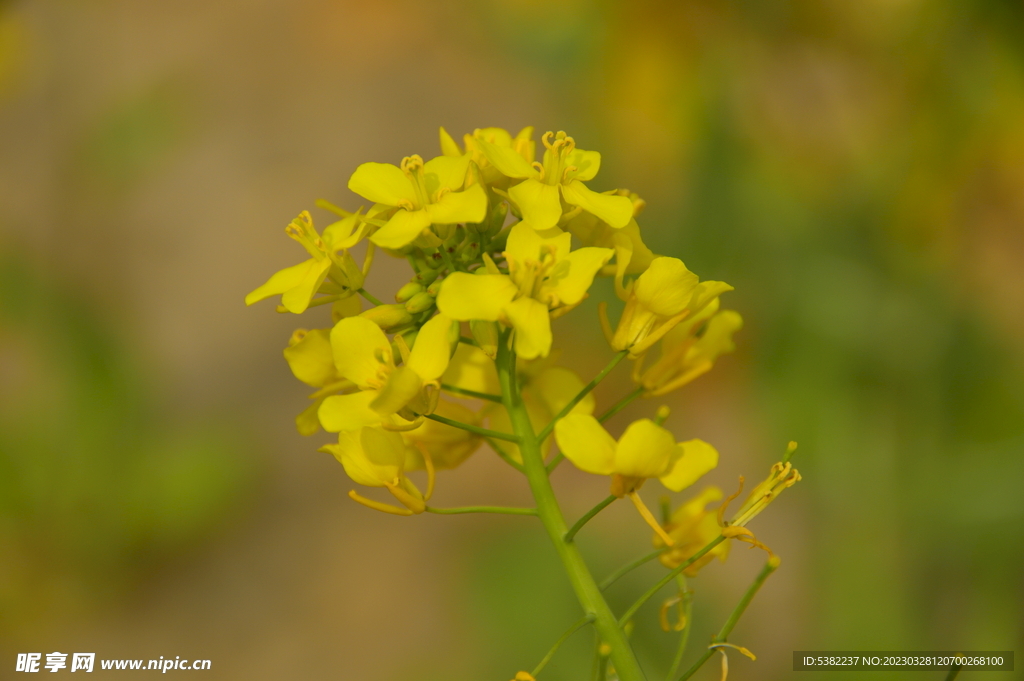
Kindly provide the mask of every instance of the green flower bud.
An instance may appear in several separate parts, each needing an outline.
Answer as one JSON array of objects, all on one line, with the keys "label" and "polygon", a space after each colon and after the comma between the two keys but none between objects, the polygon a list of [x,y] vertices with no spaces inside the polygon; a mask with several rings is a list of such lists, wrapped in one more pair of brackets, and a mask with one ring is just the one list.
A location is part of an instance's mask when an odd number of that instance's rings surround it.
[{"label": "green flower bud", "polygon": [[443,282],[443,279],[438,279],[431,284],[427,289],[427,293],[434,297],[437,296]]},{"label": "green flower bud", "polygon": [[368,319],[378,325],[383,331],[387,332],[402,326],[410,324],[413,320],[412,315],[408,312],[403,304],[395,304],[391,305],[380,305],[362,312],[360,316]]},{"label": "green flower bud", "polygon": [[408,301],[416,295],[424,291],[425,288],[422,284],[415,281],[410,281],[399,289],[395,296],[396,303],[404,303]]},{"label": "green flower bud", "polygon": [[405,303],[405,309],[412,314],[416,314],[434,307],[435,303],[435,297],[425,290],[415,294],[415,295]]},{"label": "green flower bud", "polygon": [[498,342],[499,334],[497,324],[489,321],[472,320],[470,324],[471,333],[478,346],[486,355],[492,359],[497,357]]}]

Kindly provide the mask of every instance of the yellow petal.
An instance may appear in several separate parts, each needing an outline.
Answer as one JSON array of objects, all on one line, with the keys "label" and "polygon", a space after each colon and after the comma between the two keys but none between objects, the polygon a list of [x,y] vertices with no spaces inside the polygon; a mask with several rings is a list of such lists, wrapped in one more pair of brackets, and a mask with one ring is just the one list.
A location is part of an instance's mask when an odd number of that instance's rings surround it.
[{"label": "yellow petal", "polygon": [[383,331],[372,321],[361,316],[356,316],[343,319],[336,324],[330,334],[330,339],[336,368],[341,376],[350,380],[360,388],[375,387],[379,386],[382,371],[385,367],[380,358],[390,358],[392,353],[389,341]]},{"label": "yellow petal", "polygon": [[618,442],[615,458],[615,471],[623,475],[644,478],[658,477],[665,473],[677,454],[675,441],[671,433],[648,419],[641,419],[630,424]]},{"label": "yellow petal", "polygon": [[440,127],[439,133],[441,150],[444,155],[454,157],[461,156],[463,153],[457,144],[444,127]]},{"label": "yellow petal", "polygon": [[536,177],[538,173],[520,154],[510,147],[500,146],[491,143],[484,139],[477,137],[475,141],[491,165],[504,175],[513,178],[529,178]]},{"label": "yellow petal", "polygon": [[348,188],[357,194],[371,201],[391,206],[399,205],[405,201],[415,204],[417,199],[414,187],[409,179],[400,168],[391,164],[369,162],[360,165],[349,179]]},{"label": "yellow petal", "polygon": [[675,462],[669,471],[660,477],[661,482],[670,490],[678,492],[688,487],[717,466],[719,454],[713,446],[699,439],[694,439],[678,444],[682,450],[682,454]]},{"label": "yellow petal", "polygon": [[370,404],[378,395],[377,390],[370,390],[344,395],[336,395],[327,397],[319,409],[318,414],[321,424],[327,432],[355,431],[365,426],[375,426],[380,424],[382,419],[379,413],[370,408]]},{"label": "yellow petal", "polygon": [[521,210],[524,222],[533,228],[539,230],[548,229],[556,225],[562,214],[561,203],[557,186],[548,184],[532,178],[529,178],[509,189],[509,196],[514,200]]},{"label": "yellow petal", "polygon": [[567,157],[565,162],[567,166],[575,166],[579,169],[570,174],[574,180],[588,181],[594,178],[600,169],[601,157],[600,153],[595,151],[586,151],[579,149],[574,149]]},{"label": "yellow petal", "polygon": [[463,321],[474,319],[490,321],[498,321],[503,309],[519,291],[507,275],[480,275],[458,272],[450,275],[444,280],[437,298],[437,305],[440,312],[452,319]]},{"label": "yellow petal", "polygon": [[530,359],[547,356],[551,348],[552,338],[548,306],[530,297],[522,297],[506,305],[504,309],[505,314],[515,331],[515,351],[522,359]]},{"label": "yellow petal", "polygon": [[373,487],[384,487],[384,481],[390,481],[387,471],[382,471],[371,463],[366,457],[361,446],[359,430],[339,434],[339,443],[326,445],[320,450],[331,454],[341,463],[349,477],[358,484]]},{"label": "yellow petal", "polygon": [[318,416],[318,411],[323,401],[323,397],[313,402],[296,417],[296,426],[299,433],[304,436],[310,436],[318,432],[321,427]]},{"label": "yellow petal", "polygon": [[506,242],[505,257],[521,265],[527,262],[540,262],[546,249],[553,249],[556,258],[565,258],[570,252],[572,235],[557,229],[550,230],[551,234],[547,233],[542,234],[524,222],[520,222],[512,226]]},{"label": "yellow petal", "polygon": [[555,437],[561,452],[581,470],[600,475],[609,475],[615,472],[616,443],[613,439],[594,417],[582,414],[569,414],[555,424]]},{"label": "yellow petal", "polygon": [[681,260],[674,258],[661,257],[653,259],[649,268],[635,281],[634,293],[642,305],[656,314],[670,317],[678,314],[686,308],[698,283],[697,275],[689,271]]},{"label": "yellow petal", "polygon": [[474,184],[464,191],[458,192],[450,192],[443,195],[438,202],[427,205],[426,210],[430,222],[435,224],[478,223],[482,221],[486,215],[487,203],[486,193],[480,184]]},{"label": "yellow petal", "polygon": [[332,251],[351,248],[357,244],[365,234],[364,224],[361,215],[354,214],[334,223],[325,228],[322,236],[324,241],[329,245]]},{"label": "yellow petal", "polygon": [[436,157],[425,163],[423,169],[425,186],[429,195],[434,196],[439,189],[457,190],[462,188],[471,162],[468,156],[461,156],[454,157],[445,155]]},{"label": "yellow petal", "polygon": [[390,373],[385,384],[369,406],[382,417],[386,417],[397,412],[402,409],[414,399],[423,387],[423,380],[414,370],[407,366],[402,366]]},{"label": "yellow petal", "polygon": [[573,305],[581,301],[592,284],[594,277],[598,271],[614,254],[613,249],[590,247],[585,247],[572,252],[552,270],[548,285],[562,304]]},{"label": "yellow petal", "polygon": [[460,343],[442,379],[443,382],[463,389],[490,394],[499,394],[501,390],[496,369],[494,363],[483,351],[476,347]]},{"label": "yellow petal", "polygon": [[284,349],[284,356],[296,378],[312,387],[322,387],[336,378],[336,373],[329,335],[329,329],[316,329],[310,331],[298,330],[293,336],[294,342]]},{"label": "yellow petal", "polygon": [[695,313],[700,311],[713,300],[723,293],[734,290],[734,287],[724,282],[718,281],[706,281],[701,283],[694,289],[692,297],[687,306]]},{"label": "yellow petal", "polygon": [[310,271],[318,267],[319,263],[316,259],[310,259],[296,265],[278,271],[265,283],[248,294],[245,299],[246,305],[250,305],[272,296],[282,294],[300,285],[307,277]]},{"label": "yellow petal", "polygon": [[378,246],[391,249],[398,249],[407,245],[419,236],[422,231],[430,226],[431,220],[426,210],[407,211],[403,209],[397,211],[391,218],[385,226],[371,236],[370,240]]},{"label": "yellow petal", "polygon": [[[406,470],[424,469],[425,465],[422,456],[414,444],[419,444],[426,447],[436,469],[448,469],[455,468],[477,449],[481,442],[480,436],[427,418],[418,428],[400,433],[408,445],[406,453]],[[480,421],[477,415],[465,406],[442,399],[437,404],[434,413],[466,424],[476,424]]]},{"label": "yellow petal", "polygon": [[[585,387],[583,381],[572,371],[563,367],[548,367],[532,378],[523,390],[537,397],[544,405],[551,417],[558,413]],[[570,413],[592,414],[595,407],[595,399],[592,392],[586,395],[581,401],[574,406]]]},{"label": "yellow petal", "polygon": [[578,206],[593,214],[612,227],[617,228],[625,227],[633,217],[633,205],[629,198],[624,196],[603,194],[592,191],[579,180],[575,180],[565,184],[560,185],[563,196],[567,203]]},{"label": "yellow petal", "polygon": [[450,349],[449,338],[453,320],[442,314],[438,314],[427,321],[419,330],[407,364],[424,382],[435,380],[443,374],[448,366]]},{"label": "yellow petal", "polygon": [[290,312],[299,314],[305,311],[313,297],[326,278],[331,266],[331,261],[328,257],[327,259],[306,261],[310,264],[298,285],[282,293],[281,304]]}]

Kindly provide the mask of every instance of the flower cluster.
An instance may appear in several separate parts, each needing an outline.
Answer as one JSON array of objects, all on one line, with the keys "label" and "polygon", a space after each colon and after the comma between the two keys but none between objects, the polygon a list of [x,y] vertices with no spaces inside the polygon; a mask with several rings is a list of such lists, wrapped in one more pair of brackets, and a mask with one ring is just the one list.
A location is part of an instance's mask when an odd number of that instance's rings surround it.
[{"label": "flower cluster", "polygon": [[[743,324],[738,312],[720,309],[720,297],[733,288],[721,281],[702,281],[677,258],[656,255],[644,244],[638,219],[645,202],[629,190],[596,191],[591,187],[602,165],[599,152],[583,150],[564,132],[542,134],[540,160],[531,127],[513,135],[500,128],[476,129],[459,143],[441,128],[441,155],[428,160],[412,154],[398,164],[364,163],[350,176],[347,187],[369,203],[352,212],[318,201],[338,219],[318,233],[307,211],[292,221],[285,232],[303,246],[310,258],[280,271],[246,297],[247,305],[280,294],[279,311],[298,314],[318,306],[330,306],[331,327],[295,331],[283,353],[296,378],[314,388],[309,406],[295,419],[302,434],[337,433],[337,440],[320,449],[336,457],[355,484],[386,489],[397,503],[369,499],[353,489],[349,496],[370,508],[400,515],[487,510],[539,515],[558,540],[570,543],[580,524],[566,532],[559,512],[540,501],[552,492],[546,476],[565,458],[585,472],[610,478],[609,502],[628,496],[656,533],[664,564],[673,568],[686,561],[691,575],[715,555],[724,559],[728,544],[697,556],[719,534],[757,543],[742,522],[728,527],[705,507],[723,495],[710,487],[659,522],[636,493],[652,477],[674,493],[690,487],[718,464],[715,447],[697,438],[679,442],[664,426],[667,408],[630,424],[615,438],[603,423],[634,397],[666,395],[710,370],[719,356],[734,349],[732,336]],[[485,444],[528,479],[538,503],[537,509],[437,509],[428,505],[438,470],[455,468]],[[615,355],[608,368],[588,384],[566,367],[558,366],[551,321],[575,310],[603,276],[622,305],[614,325],[604,302],[598,306],[600,323]],[[378,250],[408,263],[412,275],[388,303],[364,288]],[[629,358],[636,390],[599,416],[592,389],[618,362]],[[752,517],[794,475],[781,470],[744,512]],[[614,652],[616,639],[599,611],[594,624]],[[427,471],[423,491],[408,476],[415,470]],[[615,661],[621,673],[629,659]]]}]

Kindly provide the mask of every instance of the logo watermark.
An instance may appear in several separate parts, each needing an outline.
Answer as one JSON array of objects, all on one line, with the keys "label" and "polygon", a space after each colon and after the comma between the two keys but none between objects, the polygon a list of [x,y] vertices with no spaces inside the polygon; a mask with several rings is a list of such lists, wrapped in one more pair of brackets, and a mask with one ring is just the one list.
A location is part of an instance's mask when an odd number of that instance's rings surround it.
[{"label": "logo watermark", "polygon": [[[17,653],[15,672],[36,673],[46,671],[53,673],[66,669],[70,672],[80,671],[90,673],[96,669],[96,653],[63,653],[55,651],[51,653]],[[98,668],[102,670],[152,670],[164,673],[174,670],[211,670],[211,659],[183,659],[178,655],[172,659],[161,656],[157,659],[100,659]],[[68,661],[69,655],[71,659],[69,668]]]}]

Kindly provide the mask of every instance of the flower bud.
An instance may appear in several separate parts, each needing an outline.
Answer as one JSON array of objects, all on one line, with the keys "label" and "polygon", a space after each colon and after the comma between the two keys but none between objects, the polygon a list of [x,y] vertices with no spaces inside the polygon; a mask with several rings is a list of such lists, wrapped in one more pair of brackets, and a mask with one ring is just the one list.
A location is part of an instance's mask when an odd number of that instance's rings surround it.
[{"label": "flower bud", "polygon": [[428,286],[436,280],[440,273],[439,270],[428,268],[430,267],[424,267],[417,275],[415,279],[424,286]]},{"label": "flower bud", "polygon": [[435,303],[435,298],[426,291],[421,291],[412,296],[405,304],[405,309],[411,314],[416,314],[434,307]]},{"label": "flower bud", "polygon": [[400,288],[396,294],[395,299],[397,303],[404,303],[408,301],[416,295],[425,290],[425,288],[421,283],[414,281],[410,281]]},{"label": "flower bud", "polygon": [[497,358],[498,340],[498,328],[496,323],[487,321],[473,320],[470,324],[471,333],[478,346],[486,355],[492,359]]},{"label": "flower bud", "polygon": [[395,304],[391,305],[380,305],[365,311],[361,313],[361,316],[375,323],[385,332],[412,323],[413,319],[411,314],[408,312],[403,304]]},{"label": "flower bud", "polygon": [[442,279],[438,279],[431,284],[427,289],[427,291],[431,296],[436,297],[439,291],[444,280]]}]

